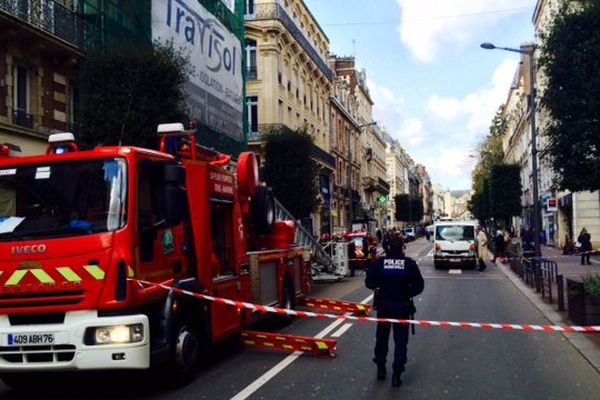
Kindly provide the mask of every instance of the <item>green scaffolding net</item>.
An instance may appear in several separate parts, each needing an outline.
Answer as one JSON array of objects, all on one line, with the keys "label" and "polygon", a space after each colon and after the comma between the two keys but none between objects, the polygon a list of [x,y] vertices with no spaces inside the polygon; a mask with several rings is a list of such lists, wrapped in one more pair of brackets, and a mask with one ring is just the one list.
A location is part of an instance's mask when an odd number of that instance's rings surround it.
[{"label": "green scaffolding net", "polygon": [[[118,46],[124,43],[146,45],[152,45],[152,0],[138,0],[134,1],[118,0],[82,0],[79,7],[85,23],[85,48],[87,52],[102,48],[109,48]],[[200,123],[198,124],[197,139],[199,144],[236,157],[247,148],[247,122],[245,106],[243,108],[243,140],[235,140],[224,132],[218,132]],[[235,0],[235,13],[231,12],[222,0],[195,0],[214,16],[231,32],[238,38],[242,50],[244,41],[244,0]],[[245,82],[245,68],[242,68],[243,76],[243,82]],[[245,83],[243,88],[242,99],[245,98]],[[244,59],[241,65],[245,65]]]}]

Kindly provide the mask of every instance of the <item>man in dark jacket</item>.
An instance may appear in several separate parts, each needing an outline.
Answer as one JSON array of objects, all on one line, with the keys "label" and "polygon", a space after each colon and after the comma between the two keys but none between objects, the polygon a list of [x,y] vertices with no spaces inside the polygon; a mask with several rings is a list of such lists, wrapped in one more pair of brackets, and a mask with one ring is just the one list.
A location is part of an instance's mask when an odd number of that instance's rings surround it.
[{"label": "man in dark jacket", "polygon": [[[384,318],[408,319],[415,311],[411,298],[423,292],[424,282],[417,264],[413,259],[406,257],[403,252],[403,242],[399,234],[394,234],[390,239],[388,252],[385,257],[379,258],[372,268],[367,271],[366,286],[376,291],[377,317]],[[400,377],[405,368],[407,357],[407,349],[409,329],[409,324],[393,324],[393,335],[395,344],[392,379],[392,387],[400,386],[402,382]],[[376,333],[375,356],[373,360],[377,366],[377,380],[384,380],[386,376],[386,359],[388,351],[388,344],[391,327],[391,323],[378,323]]]}]

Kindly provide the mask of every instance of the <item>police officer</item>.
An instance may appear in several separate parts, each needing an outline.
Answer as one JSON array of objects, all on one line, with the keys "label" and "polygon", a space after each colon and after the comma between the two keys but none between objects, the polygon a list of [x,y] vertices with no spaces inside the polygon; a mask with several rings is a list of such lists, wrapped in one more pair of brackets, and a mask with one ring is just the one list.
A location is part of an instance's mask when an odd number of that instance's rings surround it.
[{"label": "police officer", "polygon": [[[411,299],[422,292],[424,288],[424,282],[417,264],[413,259],[406,257],[403,252],[403,240],[396,232],[389,240],[389,250],[385,256],[378,259],[373,268],[367,269],[366,286],[376,291],[375,299],[378,317],[383,318],[408,319],[415,311]],[[409,329],[409,324],[393,324],[393,335],[395,344],[392,377],[392,386],[397,387],[402,383],[400,377],[405,368],[405,364],[407,360],[407,349]],[[380,322],[377,326],[376,335],[375,356],[373,360],[377,366],[377,380],[386,380],[386,361],[391,324]]]}]

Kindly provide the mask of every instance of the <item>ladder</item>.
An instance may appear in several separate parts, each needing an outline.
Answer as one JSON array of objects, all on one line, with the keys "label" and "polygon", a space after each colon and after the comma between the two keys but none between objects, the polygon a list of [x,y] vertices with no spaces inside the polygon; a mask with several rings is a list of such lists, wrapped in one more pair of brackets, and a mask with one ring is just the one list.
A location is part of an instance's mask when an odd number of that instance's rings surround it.
[{"label": "ladder", "polygon": [[336,274],[336,269],[330,253],[328,253],[306,228],[300,224],[288,210],[275,198],[275,217],[279,220],[292,220],[297,222],[295,225],[295,243],[310,250],[311,260],[311,269],[313,277],[323,275],[331,275],[333,279],[342,279],[343,277]]}]

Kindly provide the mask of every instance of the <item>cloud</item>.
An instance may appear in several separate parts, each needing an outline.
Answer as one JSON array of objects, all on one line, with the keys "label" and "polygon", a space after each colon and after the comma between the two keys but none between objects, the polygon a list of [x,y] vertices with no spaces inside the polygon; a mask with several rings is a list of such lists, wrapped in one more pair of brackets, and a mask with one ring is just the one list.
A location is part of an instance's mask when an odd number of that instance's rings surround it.
[{"label": "cloud", "polygon": [[434,94],[428,98],[426,105],[426,109],[431,116],[447,124],[452,122],[457,123],[462,122],[466,128],[466,133],[471,137],[481,135],[486,133],[495,114],[500,104],[504,103],[507,97],[508,91],[517,69],[518,64],[517,60],[506,59],[498,66],[494,72],[490,83],[484,87],[474,92],[466,94],[463,98],[451,97],[442,97]]},{"label": "cloud", "polygon": [[517,69],[518,60],[506,59],[496,69],[490,78],[489,82],[478,89],[461,97],[448,97],[432,94],[423,105],[426,117],[407,115],[407,109],[404,98],[389,88],[369,80],[368,85],[374,104],[373,114],[375,120],[382,121],[392,135],[416,162],[426,165],[433,182],[444,182],[444,186],[456,189],[466,189],[470,187],[470,174],[475,160],[469,156],[477,142],[487,133],[493,117],[499,106],[506,100],[509,88]]},{"label": "cloud", "polygon": [[470,187],[470,175],[466,175],[464,171],[471,171],[474,166],[475,160],[469,157],[470,149],[460,146],[442,148],[435,152],[435,155],[429,155],[422,161],[426,166],[431,177],[434,182],[444,182],[446,187],[450,187],[453,189],[466,189]]},{"label": "cloud", "polygon": [[419,146],[424,143],[426,139],[430,136],[421,120],[415,118],[411,118],[404,121],[397,132],[392,136],[395,138],[404,146],[410,147],[414,147]]},{"label": "cloud", "polygon": [[402,21],[397,29],[400,34],[401,41],[406,45],[415,58],[419,61],[428,63],[434,61],[443,48],[451,48],[453,52],[458,48],[462,48],[473,45],[487,31],[502,20],[511,17],[520,8],[524,8],[526,0],[497,0],[493,2],[483,2],[479,0],[396,0],[402,11]]}]

